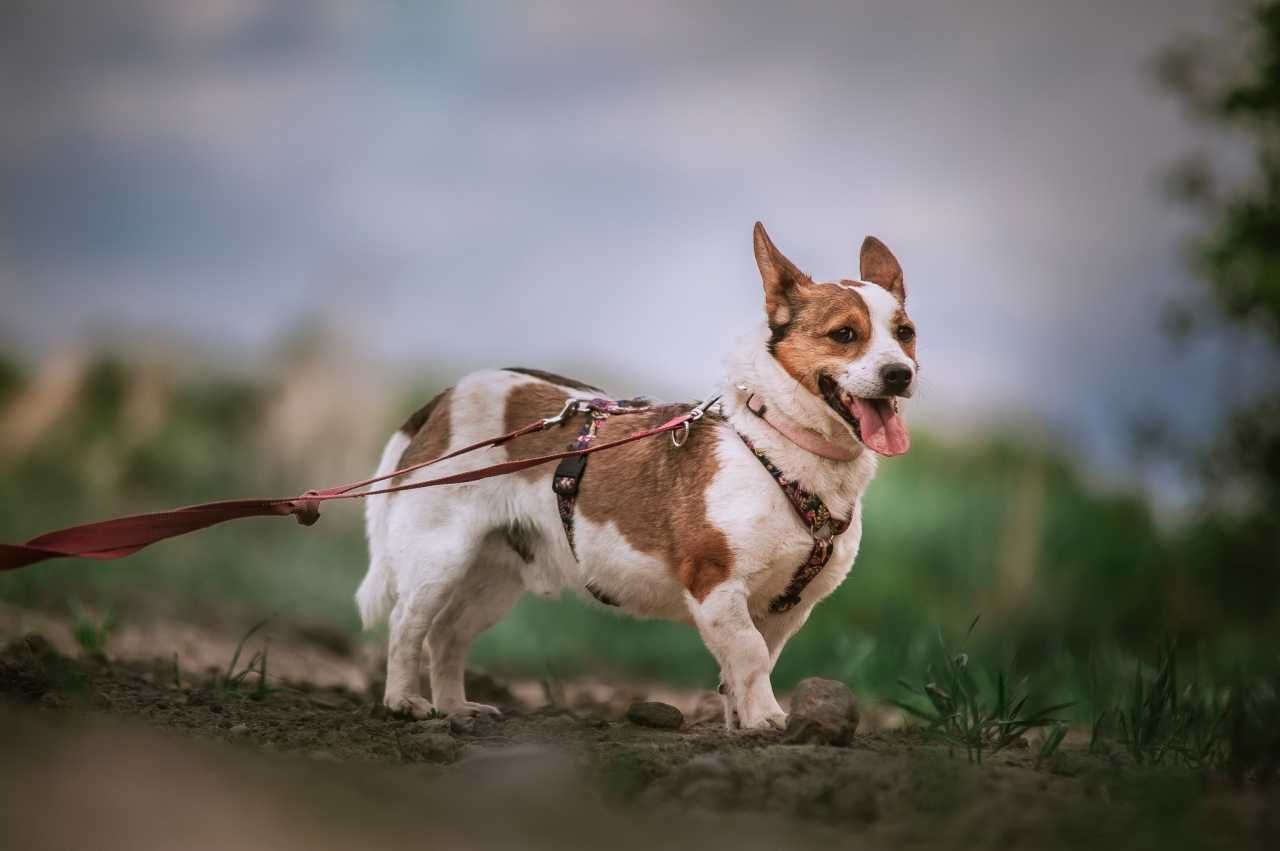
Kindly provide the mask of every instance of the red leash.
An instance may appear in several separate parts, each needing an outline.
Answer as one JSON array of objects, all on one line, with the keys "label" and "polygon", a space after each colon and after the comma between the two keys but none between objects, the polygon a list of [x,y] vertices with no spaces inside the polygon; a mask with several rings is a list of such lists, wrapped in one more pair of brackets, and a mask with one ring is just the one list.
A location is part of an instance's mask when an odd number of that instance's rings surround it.
[{"label": "red leash", "polygon": [[153,543],[235,519],[268,516],[294,516],[301,525],[310,526],[319,519],[319,504],[328,500],[353,499],[429,487],[470,482],[511,473],[564,458],[589,454],[685,427],[701,418],[714,398],[655,427],[589,447],[501,463],[434,479],[373,490],[353,491],[486,447],[496,447],[527,434],[540,431],[559,423],[575,410],[575,399],[568,403],[559,415],[538,420],[512,432],[472,444],[442,456],[379,476],[322,490],[309,491],[298,497],[279,499],[253,499],[212,502],[166,511],[129,516],[48,532],[19,545],[0,544],[0,573],[54,558],[79,557],[106,560],[128,556]]}]

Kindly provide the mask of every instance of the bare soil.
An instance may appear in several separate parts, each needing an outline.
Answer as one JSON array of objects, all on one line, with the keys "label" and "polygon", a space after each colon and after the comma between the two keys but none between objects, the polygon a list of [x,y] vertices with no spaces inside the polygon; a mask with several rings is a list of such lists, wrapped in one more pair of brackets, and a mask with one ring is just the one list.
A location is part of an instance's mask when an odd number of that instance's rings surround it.
[{"label": "bare soil", "polygon": [[[504,717],[416,721],[386,714],[366,673],[376,662],[324,635],[290,627],[280,654],[284,666],[329,676],[284,676],[260,691],[254,676],[228,684],[225,667],[192,668],[181,653],[107,657],[70,654],[59,624],[47,624],[57,643],[37,632],[9,638],[0,653],[0,801],[0,846],[18,848],[121,847],[198,847],[327,848],[444,841],[443,847],[742,847],[1076,847],[1271,847],[1280,830],[1274,790],[1237,787],[1186,772],[1143,773],[1116,753],[1098,756],[1072,740],[1046,764],[1036,765],[1035,746],[1007,750],[978,765],[912,729],[861,731],[849,747],[785,744],[778,733],[729,733],[695,696],[685,696],[686,722],[678,731],[647,728],[626,721],[626,704],[652,690],[594,684],[577,690],[572,706],[537,705],[528,688],[473,674],[469,697],[501,706]],[[0,625],[11,628],[21,620],[10,611]]]}]

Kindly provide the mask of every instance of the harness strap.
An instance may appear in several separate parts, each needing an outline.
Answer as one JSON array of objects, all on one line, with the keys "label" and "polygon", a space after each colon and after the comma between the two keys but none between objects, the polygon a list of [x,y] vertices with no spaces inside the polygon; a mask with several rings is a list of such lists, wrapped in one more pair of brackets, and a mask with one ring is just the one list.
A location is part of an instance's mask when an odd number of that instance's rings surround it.
[{"label": "harness strap", "polygon": [[[576,546],[574,532],[574,516],[578,491],[587,463],[587,452],[595,441],[600,423],[611,415],[647,412],[652,409],[652,403],[646,399],[616,400],[597,398],[580,402],[573,412],[587,414],[587,420],[580,429],[576,438],[567,448],[568,452],[577,453],[564,458],[557,467],[552,478],[552,487],[557,499],[558,512],[572,553],[576,559]],[[616,605],[605,600],[603,595],[588,585],[594,596],[607,604]]]},{"label": "harness strap", "polygon": [[787,611],[800,602],[802,592],[829,562],[835,543],[835,537],[847,530],[852,520],[852,514],[843,520],[833,517],[826,505],[818,495],[801,487],[798,482],[791,480],[759,449],[745,435],[738,435],[776,482],[812,536],[813,542],[809,555],[801,565],[797,567],[783,593],[770,601],[769,612],[780,613]]}]

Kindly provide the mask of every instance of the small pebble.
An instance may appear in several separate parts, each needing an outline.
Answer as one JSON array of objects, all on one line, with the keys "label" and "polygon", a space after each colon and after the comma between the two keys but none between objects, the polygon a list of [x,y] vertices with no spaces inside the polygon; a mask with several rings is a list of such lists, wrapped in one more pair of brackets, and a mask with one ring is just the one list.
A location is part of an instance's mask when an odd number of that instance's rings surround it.
[{"label": "small pebble", "polygon": [[654,701],[646,701],[632,704],[627,714],[627,719],[637,725],[661,729],[679,729],[683,724],[684,720],[683,713],[677,708],[668,704]]}]

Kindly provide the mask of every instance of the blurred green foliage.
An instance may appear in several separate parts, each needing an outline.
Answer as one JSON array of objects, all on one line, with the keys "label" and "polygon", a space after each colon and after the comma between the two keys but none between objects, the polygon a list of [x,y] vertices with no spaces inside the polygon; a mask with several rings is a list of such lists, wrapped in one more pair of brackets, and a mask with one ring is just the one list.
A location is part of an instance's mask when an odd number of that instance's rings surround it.
[{"label": "blurred green foliage", "polygon": [[1212,446],[1178,450],[1182,460],[1195,467],[1206,487],[1206,529],[1194,558],[1211,567],[1200,579],[1215,588],[1210,601],[1222,601],[1233,612],[1262,624],[1280,619],[1280,416],[1280,1],[1254,0],[1226,19],[1228,28],[1218,34],[1183,38],[1163,51],[1153,63],[1157,78],[1219,142],[1211,153],[1197,152],[1173,169],[1168,183],[1174,197],[1199,216],[1200,224],[1187,244],[1190,263],[1204,284],[1197,300],[1176,307],[1177,328],[1181,336],[1225,339],[1223,371],[1229,387],[1238,376],[1245,398],[1225,397],[1232,409]]},{"label": "blurred green foliage", "polygon": [[[1092,491],[1061,457],[1008,440],[961,446],[943,445],[921,434],[909,456],[884,463],[866,502],[863,548],[851,577],[815,614],[782,656],[775,679],[782,689],[804,676],[823,675],[845,680],[865,693],[895,696],[897,679],[924,667],[939,627],[957,634],[980,612],[983,622],[967,646],[1013,676],[1032,673],[1045,700],[1078,700],[1086,692],[1091,666],[1118,687],[1128,681],[1133,661],[1171,636],[1193,651],[1195,664],[1215,670],[1272,665],[1274,629],[1249,617],[1250,605],[1216,582],[1213,568],[1221,530],[1203,521],[1163,533],[1138,495]],[[0,540],[15,541],[61,525],[216,498],[291,494],[319,483],[303,462],[289,462],[265,425],[283,389],[275,383],[220,377],[170,382],[140,435],[137,396],[150,379],[145,370],[105,357],[84,366],[78,395],[27,445],[0,455]],[[0,577],[0,597],[23,605],[60,609],[74,598],[127,615],[132,602],[161,597],[180,614],[228,605],[252,612],[326,618],[354,631],[359,627],[351,596],[366,566],[360,510],[335,504],[313,530],[275,519],[243,521],[165,543],[116,562],[54,561]],[[591,672],[713,687],[718,673],[691,628],[665,622],[636,622],[577,599],[549,602],[529,598],[478,642],[474,659],[483,667],[542,678]],[[387,408],[385,434],[430,391],[424,389]],[[35,391],[38,381],[11,364],[0,369],[13,386]],[[0,406],[0,426],[29,399],[15,389]]]}]

